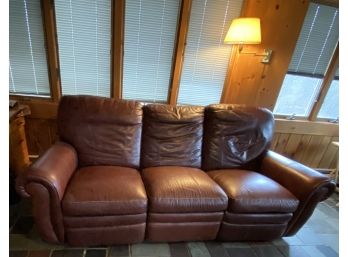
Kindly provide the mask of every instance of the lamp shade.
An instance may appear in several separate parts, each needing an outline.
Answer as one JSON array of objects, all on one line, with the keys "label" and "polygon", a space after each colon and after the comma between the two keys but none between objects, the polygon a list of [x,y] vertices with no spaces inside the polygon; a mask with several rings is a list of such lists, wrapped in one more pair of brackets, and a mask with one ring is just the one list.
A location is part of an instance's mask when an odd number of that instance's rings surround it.
[{"label": "lamp shade", "polygon": [[224,40],[224,43],[229,44],[260,44],[261,42],[261,36],[260,19],[258,18],[238,18],[233,20],[228,31]]}]

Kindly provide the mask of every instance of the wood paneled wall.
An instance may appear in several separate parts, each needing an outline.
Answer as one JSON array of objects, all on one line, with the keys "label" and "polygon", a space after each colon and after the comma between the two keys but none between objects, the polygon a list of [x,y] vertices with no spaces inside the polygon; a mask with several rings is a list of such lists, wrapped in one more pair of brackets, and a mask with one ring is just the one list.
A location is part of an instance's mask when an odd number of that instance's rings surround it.
[{"label": "wood paneled wall", "polygon": [[335,168],[337,163],[338,153],[338,149],[330,143],[333,141],[338,141],[338,137],[325,136],[315,135],[302,134],[280,133],[275,133],[274,137],[272,142],[271,149],[275,151],[310,167],[316,168],[329,169]]},{"label": "wood paneled wall", "polygon": [[275,132],[272,143],[271,149],[275,151],[299,162],[314,168],[330,169],[337,167],[338,149],[330,142],[339,141],[339,125],[325,122],[317,122],[304,120],[300,121],[276,119]]},{"label": "wood paneled wall", "polygon": [[20,114],[12,118],[10,118],[9,127],[9,164],[10,170],[14,172],[17,175],[23,172],[27,168],[30,163],[28,155],[28,150],[26,138],[25,127],[25,117]]},{"label": "wood paneled wall", "polygon": [[46,151],[52,144],[58,140],[57,128],[57,124],[55,119],[47,119],[27,118],[26,121],[25,128],[28,147],[29,153],[30,156],[35,157],[40,155]]}]

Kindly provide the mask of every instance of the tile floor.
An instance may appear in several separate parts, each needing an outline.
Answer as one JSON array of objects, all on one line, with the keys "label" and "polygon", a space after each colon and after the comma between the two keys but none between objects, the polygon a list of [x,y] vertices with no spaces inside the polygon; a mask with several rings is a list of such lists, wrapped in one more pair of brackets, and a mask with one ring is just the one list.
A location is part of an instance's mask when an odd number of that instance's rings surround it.
[{"label": "tile floor", "polygon": [[53,245],[45,243],[41,240],[33,223],[33,219],[30,215],[30,202],[26,201],[22,201],[15,206],[10,206],[10,253],[9,257],[127,257],[131,256],[136,257],[333,257],[338,256],[338,233],[339,229],[338,214],[338,208],[335,206],[338,201],[338,195],[334,194],[333,196],[318,205],[313,215],[301,230],[294,236],[284,238],[270,242],[250,242],[246,243],[230,242],[226,243],[216,242],[160,243],[162,244],[153,244],[147,243],[109,247],[95,248],[72,248],[66,245]]}]

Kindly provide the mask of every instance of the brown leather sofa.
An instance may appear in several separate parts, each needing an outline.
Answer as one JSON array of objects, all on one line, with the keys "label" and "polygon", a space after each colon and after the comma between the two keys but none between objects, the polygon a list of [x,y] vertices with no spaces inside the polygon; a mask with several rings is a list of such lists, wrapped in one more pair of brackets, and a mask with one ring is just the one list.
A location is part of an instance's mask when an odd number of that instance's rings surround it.
[{"label": "brown leather sofa", "polygon": [[255,240],[269,240],[295,234],[308,219],[319,201],[326,199],[334,190],[335,186],[327,177],[311,169],[268,150],[272,138],[274,122],[272,113],[265,109],[238,105],[211,105],[207,107],[187,106],[173,106],[157,104],[143,105],[137,102],[87,96],[64,96],[61,100],[57,117],[60,140],[36,161],[23,176],[17,178],[17,189],[24,196],[32,196],[32,210],[36,225],[43,239],[53,243],[65,243],[80,246],[123,244],[147,241],[174,241],[217,240],[232,241]]}]

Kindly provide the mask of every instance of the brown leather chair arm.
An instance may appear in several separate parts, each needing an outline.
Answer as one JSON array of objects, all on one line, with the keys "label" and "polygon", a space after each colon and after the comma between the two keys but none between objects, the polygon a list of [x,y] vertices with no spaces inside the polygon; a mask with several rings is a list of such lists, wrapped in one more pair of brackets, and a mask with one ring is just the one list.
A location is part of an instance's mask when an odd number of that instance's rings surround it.
[{"label": "brown leather chair arm", "polygon": [[289,223],[288,228],[285,234],[287,236],[295,234],[310,217],[318,203],[328,198],[335,190],[335,185],[330,178],[310,168],[295,161],[285,157],[272,151],[268,151],[262,161],[261,166],[261,173],[279,183],[291,192],[300,202],[299,206],[294,214],[292,219]]},{"label": "brown leather chair arm", "polygon": [[23,194],[32,196],[32,204],[33,214],[39,231],[46,241],[55,242],[64,241],[64,231],[61,208],[61,202],[67,185],[78,164],[78,159],[75,149],[70,145],[62,142],[58,142],[51,147],[32,165],[28,169],[23,175],[17,178],[17,190]]}]

